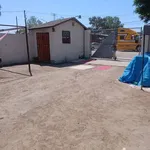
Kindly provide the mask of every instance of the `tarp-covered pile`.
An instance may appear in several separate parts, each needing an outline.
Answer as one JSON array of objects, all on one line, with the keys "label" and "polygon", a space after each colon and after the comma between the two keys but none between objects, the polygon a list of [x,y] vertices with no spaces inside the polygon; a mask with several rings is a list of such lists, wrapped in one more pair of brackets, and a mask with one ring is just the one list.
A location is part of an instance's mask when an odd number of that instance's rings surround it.
[{"label": "tarp-covered pile", "polygon": [[[119,78],[119,81],[126,83],[133,84],[140,86],[142,82],[142,56],[137,56],[133,58],[133,59],[126,68],[122,76],[122,77]],[[150,87],[150,53],[146,53],[144,56],[144,63],[143,78],[143,86],[146,87]]]}]

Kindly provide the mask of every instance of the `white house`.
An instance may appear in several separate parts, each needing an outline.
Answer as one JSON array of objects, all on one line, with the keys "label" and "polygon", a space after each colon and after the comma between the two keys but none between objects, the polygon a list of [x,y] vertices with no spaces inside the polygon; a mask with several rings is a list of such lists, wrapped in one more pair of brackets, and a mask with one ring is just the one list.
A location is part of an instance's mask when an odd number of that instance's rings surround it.
[{"label": "white house", "polygon": [[62,19],[54,21],[49,22],[29,29],[30,41],[30,51],[32,54],[32,56],[34,56],[38,57],[39,61],[55,63],[67,62],[70,61],[85,57],[90,57],[90,31],[81,23],[75,18],[65,18],[67,19]]}]

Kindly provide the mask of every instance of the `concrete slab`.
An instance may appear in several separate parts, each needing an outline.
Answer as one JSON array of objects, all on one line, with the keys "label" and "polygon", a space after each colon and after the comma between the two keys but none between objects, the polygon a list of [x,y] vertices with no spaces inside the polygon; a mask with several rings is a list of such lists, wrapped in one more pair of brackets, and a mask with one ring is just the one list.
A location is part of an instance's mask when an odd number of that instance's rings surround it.
[{"label": "concrete slab", "polygon": [[91,61],[86,63],[86,64],[91,65],[102,65],[115,66],[124,67],[128,66],[129,62],[125,61],[127,62],[122,61],[118,61],[108,60],[94,60],[96,61]]},{"label": "concrete slab", "polygon": [[70,67],[72,69],[82,70],[86,70],[89,69],[94,68],[94,66],[88,65],[78,65]]},{"label": "concrete slab", "polygon": [[139,52],[135,52],[121,51],[117,51],[116,56],[117,54],[117,58],[125,59],[129,59],[130,60],[134,58],[135,56],[139,55]]}]

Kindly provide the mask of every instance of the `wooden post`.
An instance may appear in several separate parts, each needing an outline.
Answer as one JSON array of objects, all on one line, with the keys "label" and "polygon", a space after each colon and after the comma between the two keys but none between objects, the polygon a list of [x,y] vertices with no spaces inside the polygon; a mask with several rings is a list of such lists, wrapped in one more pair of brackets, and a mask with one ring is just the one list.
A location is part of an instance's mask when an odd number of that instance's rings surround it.
[{"label": "wooden post", "polygon": [[143,36],[143,48],[142,53],[143,51],[142,56],[142,77],[141,86],[141,90],[143,90],[143,84],[144,70],[144,60],[145,46],[145,34],[143,34],[144,38]]},{"label": "wooden post", "polygon": [[28,36],[27,24],[26,13],[24,9],[24,14],[25,28],[26,41],[27,51],[28,65],[28,67],[29,71],[31,77],[32,75],[30,62],[30,56],[29,49]]}]

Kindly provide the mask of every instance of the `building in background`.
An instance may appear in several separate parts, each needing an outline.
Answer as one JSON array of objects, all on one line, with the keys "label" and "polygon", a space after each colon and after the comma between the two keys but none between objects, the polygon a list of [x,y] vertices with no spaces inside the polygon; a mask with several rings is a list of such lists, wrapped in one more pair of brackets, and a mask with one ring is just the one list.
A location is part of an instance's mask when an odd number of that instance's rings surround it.
[{"label": "building in background", "polygon": [[58,63],[67,62],[78,59],[86,57],[90,57],[90,31],[82,24],[75,18],[64,18],[66,19],[62,19],[49,22],[33,28],[29,29],[29,33],[32,38],[32,42],[30,42],[30,52],[31,50],[33,55],[37,57],[39,61],[44,62]]}]

